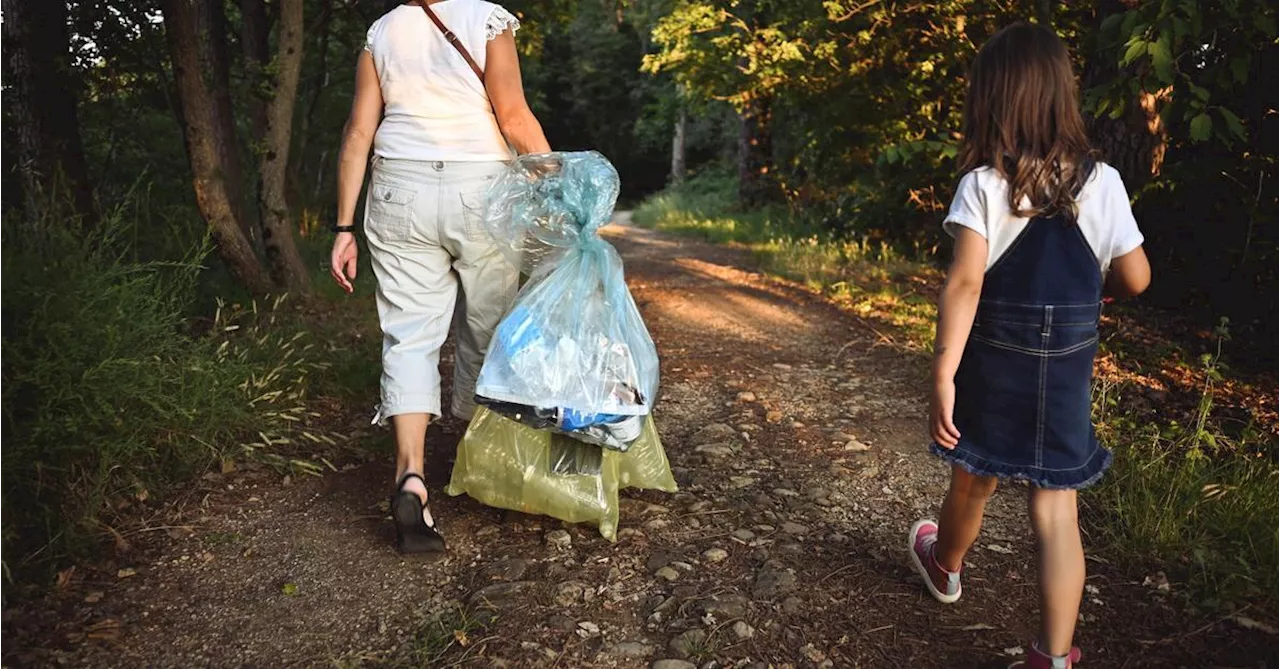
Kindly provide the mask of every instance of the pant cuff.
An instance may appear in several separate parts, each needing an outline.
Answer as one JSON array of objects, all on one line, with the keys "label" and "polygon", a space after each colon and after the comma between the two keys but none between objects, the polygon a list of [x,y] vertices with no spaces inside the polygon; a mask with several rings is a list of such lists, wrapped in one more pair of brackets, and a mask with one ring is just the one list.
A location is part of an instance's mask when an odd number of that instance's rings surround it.
[{"label": "pant cuff", "polygon": [[401,398],[394,403],[385,401],[375,407],[375,413],[371,425],[385,426],[389,424],[389,419],[396,415],[420,413],[428,414],[434,420],[439,418],[441,413],[439,397],[422,396],[410,398]]}]

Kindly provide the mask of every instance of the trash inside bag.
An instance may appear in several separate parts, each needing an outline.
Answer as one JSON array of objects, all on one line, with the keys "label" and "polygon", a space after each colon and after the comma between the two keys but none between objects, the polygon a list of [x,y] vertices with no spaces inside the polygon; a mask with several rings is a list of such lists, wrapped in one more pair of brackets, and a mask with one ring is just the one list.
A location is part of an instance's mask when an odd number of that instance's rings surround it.
[{"label": "trash inside bag", "polygon": [[452,496],[466,494],[488,506],[553,517],[570,523],[589,522],[597,524],[601,535],[610,541],[616,540],[619,507],[618,490],[624,488],[655,489],[670,492],[677,491],[669,464],[651,417],[644,417],[640,435],[625,454],[602,448],[557,433],[534,429],[481,406],[459,444],[451,481],[445,491]]},{"label": "trash inside bag", "polygon": [[650,414],[659,381],[657,351],[625,282],[621,259],[613,247],[598,236],[598,229],[610,220],[618,192],[618,176],[612,165],[597,152],[547,154],[522,157],[494,181],[484,197],[483,224],[511,260],[520,263],[530,275],[510,312],[497,327],[477,382],[476,401],[534,427],[549,429],[616,450],[626,450],[638,434],[638,422],[630,418]]},{"label": "trash inside bag", "polygon": [[485,399],[484,404],[490,408],[535,429],[556,431],[587,443],[625,452],[640,435],[644,423],[643,417],[634,415],[589,414],[557,408],[543,408],[495,401]]}]

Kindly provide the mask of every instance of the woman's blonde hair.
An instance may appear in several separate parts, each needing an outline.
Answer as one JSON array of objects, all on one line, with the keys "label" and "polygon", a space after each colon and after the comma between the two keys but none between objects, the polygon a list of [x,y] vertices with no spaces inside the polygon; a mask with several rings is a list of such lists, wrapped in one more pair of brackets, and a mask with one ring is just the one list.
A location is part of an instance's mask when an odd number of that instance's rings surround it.
[{"label": "woman's blonde hair", "polygon": [[1078,88],[1068,51],[1061,39],[1047,27],[1019,22],[1000,31],[981,48],[970,69],[964,116],[964,141],[959,160],[964,171],[988,165],[1009,182],[1009,207],[1020,216],[1076,215],[1075,198],[1093,171],[1095,159],[1079,108]]}]

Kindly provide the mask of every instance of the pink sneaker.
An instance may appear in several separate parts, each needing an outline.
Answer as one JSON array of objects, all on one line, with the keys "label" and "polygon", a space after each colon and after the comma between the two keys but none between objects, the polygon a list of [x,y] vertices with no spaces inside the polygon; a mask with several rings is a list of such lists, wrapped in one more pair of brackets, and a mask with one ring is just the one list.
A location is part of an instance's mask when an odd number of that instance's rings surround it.
[{"label": "pink sneaker", "polygon": [[1034,643],[1025,659],[1017,661],[1009,665],[1008,669],[1071,669],[1082,658],[1082,651],[1077,647],[1072,647],[1066,657],[1055,657],[1042,652]]},{"label": "pink sneaker", "polygon": [[[936,542],[938,529],[936,522],[931,520],[920,520],[914,524],[910,530],[908,548],[913,565],[924,581],[931,595],[940,602],[948,604],[956,602],[961,596],[960,572],[950,572],[939,565],[934,556],[934,546]],[[946,585],[940,590],[935,583],[942,580]]]}]

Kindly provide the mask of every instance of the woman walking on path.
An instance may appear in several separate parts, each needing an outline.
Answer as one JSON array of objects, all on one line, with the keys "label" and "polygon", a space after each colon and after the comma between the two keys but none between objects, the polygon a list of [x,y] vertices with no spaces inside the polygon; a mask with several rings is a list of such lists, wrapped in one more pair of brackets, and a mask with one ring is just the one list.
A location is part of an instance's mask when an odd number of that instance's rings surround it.
[{"label": "woman walking on path", "polygon": [[474,386],[492,332],[515,296],[518,277],[480,226],[464,217],[462,195],[481,191],[512,160],[512,149],[522,154],[549,152],[549,146],[524,97],[514,36],[520,22],[502,7],[483,0],[439,0],[406,3],[374,22],[357,64],[355,95],[340,153],[337,234],[331,254],[331,276],[350,294],[358,263],[353,221],[371,147],[374,155],[364,225],[377,282],[377,306],[383,334],[381,400],[374,422],[393,424],[397,451],[396,491],[392,501],[398,547],[403,553],[442,552],[446,546],[428,509],[424,470],[424,442],[428,423],[441,415],[439,353],[452,323],[458,337],[451,414],[466,421],[474,411]]},{"label": "woman walking on path", "polygon": [[944,225],[956,241],[955,257],[940,299],[930,421],[933,452],[952,464],[952,478],[939,521],[921,520],[910,529],[909,556],[931,594],[944,604],[960,599],[962,559],[977,538],[986,502],[1001,477],[1030,483],[1029,511],[1038,545],[1042,624],[1040,636],[1026,658],[1013,666],[1034,669],[1071,667],[1081,654],[1072,644],[1085,577],[1085,562],[1077,518],[1077,490],[1098,481],[1111,462],[1111,453],[1097,442],[1090,418],[1090,388],[1102,294],[1136,296],[1149,286],[1150,270],[1123,183],[1115,169],[1094,161],[1078,106],[1076,82],[1065,44],[1046,27],[1019,23],[998,33],[981,49],[970,71],[962,159],[965,171]]}]

